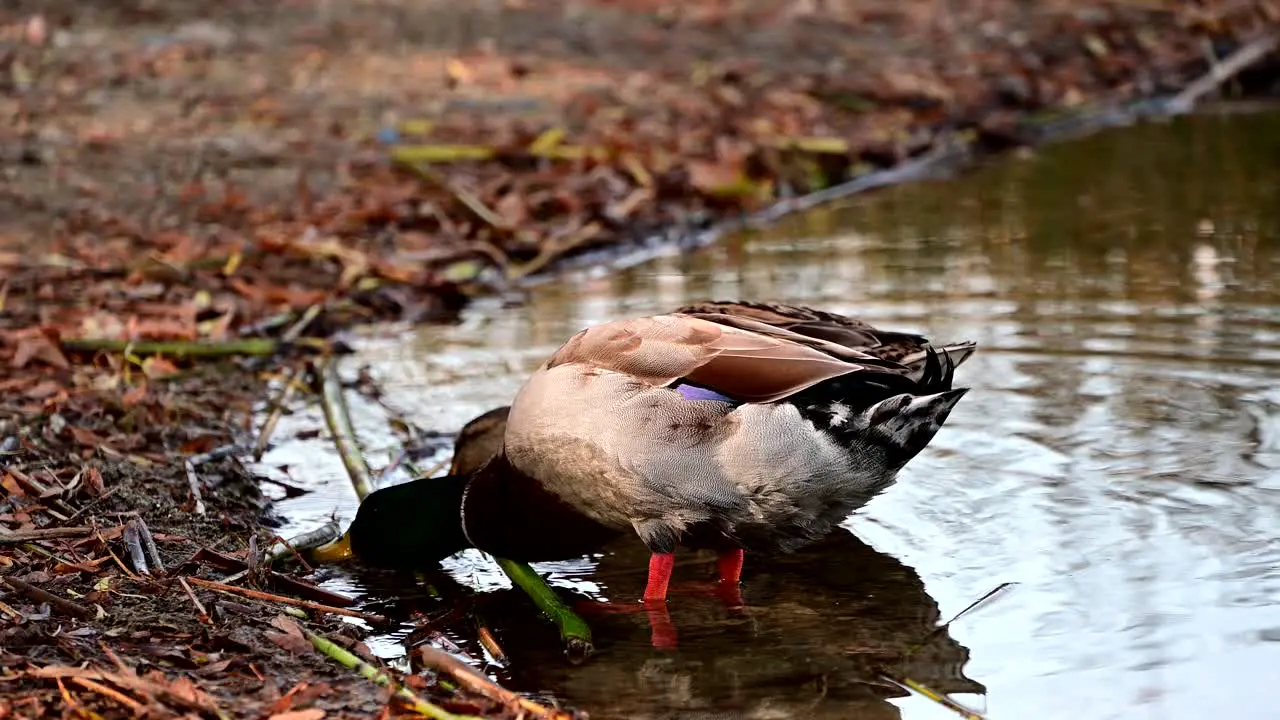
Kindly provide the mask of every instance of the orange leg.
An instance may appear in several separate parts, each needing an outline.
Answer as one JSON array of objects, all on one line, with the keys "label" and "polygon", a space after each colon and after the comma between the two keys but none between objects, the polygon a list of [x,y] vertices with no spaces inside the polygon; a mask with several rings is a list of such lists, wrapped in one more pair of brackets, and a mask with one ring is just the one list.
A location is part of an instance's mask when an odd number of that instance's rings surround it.
[{"label": "orange leg", "polygon": [[717,566],[720,579],[718,593],[728,606],[732,608],[741,608],[743,604],[739,588],[742,568],[744,563],[744,551],[740,548],[720,554],[717,560]]},{"label": "orange leg", "polygon": [[[646,586],[641,603],[604,603],[593,601],[585,601],[577,604],[577,609],[586,613],[596,613],[603,614],[644,612],[648,615],[651,629],[651,640],[654,647],[668,649],[677,647],[677,634],[667,610],[666,599],[674,566],[674,553],[653,553],[650,559]],[[717,560],[718,582],[711,588],[694,586],[690,588],[696,592],[713,592],[731,609],[738,609],[743,607],[739,586],[744,559],[744,550],[737,549],[720,554]]]},{"label": "orange leg", "polygon": [[644,612],[648,615],[651,629],[651,641],[654,647],[665,649],[675,648],[677,644],[677,632],[666,607],[666,597],[674,564],[674,553],[654,553],[650,559],[647,583],[641,603],[605,603],[594,601],[584,601],[576,604],[576,609],[585,613],[610,614],[625,614]]},{"label": "orange leg", "polygon": [[674,565],[674,553],[653,553],[650,558],[647,583],[643,598],[646,603],[657,601],[665,602],[668,588]]}]

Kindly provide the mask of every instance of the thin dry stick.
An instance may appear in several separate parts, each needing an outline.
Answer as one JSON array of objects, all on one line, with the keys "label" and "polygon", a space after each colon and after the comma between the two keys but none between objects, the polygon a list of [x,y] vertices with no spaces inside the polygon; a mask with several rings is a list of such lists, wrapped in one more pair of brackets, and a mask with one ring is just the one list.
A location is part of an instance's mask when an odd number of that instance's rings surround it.
[{"label": "thin dry stick", "polygon": [[57,666],[47,666],[24,672],[26,677],[43,678],[79,678],[105,681],[137,692],[154,696],[176,705],[190,709],[206,712],[221,717],[226,717],[212,701],[202,702],[198,699],[186,697],[161,684],[127,674],[127,670],[117,674],[94,669]]},{"label": "thin dry stick", "polygon": [[96,682],[88,678],[74,677],[69,681],[91,691],[114,700],[130,709],[136,715],[141,714],[145,708],[143,704],[119,691]]},{"label": "thin dry stick", "polygon": [[320,384],[322,409],[336,448],[349,475],[359,500],[363,501],[373,490],[370,470],[358,445],[334,359],[331,358],[317,366]]},{"label": "thin dry stick", "polygon": [[58,687],[65,706],[70,709],[75,711],[81,718],[86,716],[84,709],[69,691],[68,691],[60,678],[56,678],[56,683]]},{"label": "thin dry stick", "polygon": [[19,579],[10,577],[5,577],[0,579],[15,590],[38,602],[44,602],[66,614],[85,620],[91,619],[96,615],[93,611],[79,604],[55,595]]},{"label": "thin dry stick", "polygon": [[128,568],[120,558],[112,551],[105,538],[99,533],[95,533],[98,540],[101,543],[108,554],[117,565],[124,573],[128,577],[132,580],[141,582],[142,578]]},{"label": "thin dry stick", "polygon": [[88,527],[64,527],[60,528],[46,528],[27,530],[8,531],[0,530],[0,545],[6,545],[51,539],[84,537],[92,534],[92,529]]},{"label": "thin dry stick", "polygon": [[199,613],[199,619],[202,624],[211,624],[211,619],[206,609],[197,597],[187,582],[186,578],[180,577],[178,579],[188,597]]},{"label": "thin dry stick", "polygon": [[406,163],[406,167],[423,179],[431,183],[435,184],[449,192],[476,217],[496,229],[506,232],[512,232],[513,228],[503,217],[488,207],[480,198],[464,188],[454,183],[425,165],[418,163]]},{"label": "thin dry stick", "polygon": [[451,655],[432,647],[424,645],[416,649],[423,664],[451,676],[463,687],[472,692],[489,698],[505,705],[518,715],[526,713],[532,716],[549,720],[569,720],[573,717],[568,713],[561,710],[546,707],[494,683],[472,668]]},{"label": "thin dry stick", "polygon": [[300,337],[302,333],[319,314],[323,308],[323,304],[317,303],[308,307],[297,321],[283,332],[279,338],[286,343],[293,343]]},{"label": "thin dry stick", "polygon": [[249,589],[194,577],[188,577],[188,581],[193,584],[228,594],[236,595],[266,602],[270,602],[304,608],[316,611],[358,618],[374,623],[383,624],[389,622],[383,616],[335,607],[313,602]]},{"label": "thin dry stick", "polygon": [[296,372],[293,368],[287,368],[283,376],[284,382],[278,396],[269,402],[269,414],[260,431],[255,444],[253,454],[255,462],[260,462],[263,455],[279,420],[290,401],[297,387],[295,380]]},{"label": "thin dry stick", "polygon": [[188,481],[190,493],[193,501],[194,511],[197,515],[202,516],[206,514],[206,509],[203,503],[200,487],[200,480],[196,472],[195,466],[191,459],[189,458],[184,461],[184,466]]},{"label": "thin dry stick", "polygon": [[1190,84],[1169,101],[1167,108],[1173,112],[1188,112],[1199,99],[1211,92],[1250,66],[1260,61],[1280,45],[1280,33],[1269,33],[1248,43],[1219,63],[1215,63],[1206,74]]}]

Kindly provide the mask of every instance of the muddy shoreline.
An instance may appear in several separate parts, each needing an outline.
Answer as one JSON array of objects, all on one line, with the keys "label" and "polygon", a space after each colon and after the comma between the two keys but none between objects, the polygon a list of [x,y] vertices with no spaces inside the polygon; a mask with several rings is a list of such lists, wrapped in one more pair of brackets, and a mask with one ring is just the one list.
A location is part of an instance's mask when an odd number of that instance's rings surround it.
[{"label": "muddy shoreline", "polygon": [[[1177,94],[1220,62],[1277,27],[1270,5],[1243,3],[1221,16],[1197,9],[1151,10],[1124,3],[1054,4],[1029,12],[999,3],[961,3],[942,16],[928,3],[829,3],[809,12],[781,11],[772,3],[696,3],[674,12],[647,2],[564,4],[539,0],[471,11],[382,0],[340,10],[323,3],[154,3],[139,0],[87,11],[75,3],[20,3],[0,14],[0,111],[6,115],[0,206],[0,481],[0,575],[19,581],[0,586],[0,710],[24,718],[92,711],[108,718],[133,714],[269,717],[373,716],[405,704],[314,649],[303,629],[361,653],[362,627],[324,610],[295,619],[279,601],[230,596],[198,581],[225,582],[245,562],[244,588],[331,605],[341,600],[271,576],[255,562],[278,524],[246,462],[261,429],[249,421],[275,388],[319,358],[342,353],[341,330],[371,321],[451,322],[471,297],[554,281],[553,267],[601,268],[699,244],[736,222],[768,221],[788,197],[828,199],[887,170],[920,167],[916,180],[1065,131],[1071,118],[1133,119],[1142,101]],[[449,691],[430,673],[404,682],[452,712],[500,716],[512,709],[481,694]],[[1271,51],[1214,88],[1232,97],[1268,97],[1277,90],[1277,58]],[[153,535],[163,569],[135,565],[137,517]],[[195,467],[201,515],[184,460],[213,452],[216,458]]]}]

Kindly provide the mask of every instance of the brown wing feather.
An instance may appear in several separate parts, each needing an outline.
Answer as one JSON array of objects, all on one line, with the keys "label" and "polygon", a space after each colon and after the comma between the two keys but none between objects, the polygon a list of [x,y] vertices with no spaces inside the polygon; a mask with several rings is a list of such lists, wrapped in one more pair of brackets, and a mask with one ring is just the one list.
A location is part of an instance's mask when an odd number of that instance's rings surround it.
[{"label": "brown wing feather", "polygon": [[716,322],[731,323],[743,318],[871,354],[882,359],[898,361],[905,355],[920,350],[930,341],[919,334],[882,330],[858,319],[805,306],[770,303],[738,301],[711,301],[688,305],[676,311]]},{"label": "brown wing feather", "polygon": [[608,322],[585,330],[571,338],[547,363],[548,368],[568,363],[578,363],[626,374],[655,386],[666,386],[681,378],[713,388],[729,397],[749,402],[770,402],[792,395],[827,379],[869,370],[900,376],[906,368],[842,346],[737,317],[732,324],[713,322],[685,315],[673,314]]}]

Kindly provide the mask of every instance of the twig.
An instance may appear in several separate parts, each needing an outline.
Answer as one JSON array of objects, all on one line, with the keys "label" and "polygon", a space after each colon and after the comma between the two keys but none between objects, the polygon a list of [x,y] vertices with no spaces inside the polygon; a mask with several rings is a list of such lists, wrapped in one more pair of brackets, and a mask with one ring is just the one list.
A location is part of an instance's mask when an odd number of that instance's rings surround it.
[{"label": "twig", "polygon": [[221,446],[202,454],[195,455],[190,457],[191,462],[197,466],[212,462],[219,461],[236,455],[242,453],[247,449],[245,445],[235,443]]},{"label": "twig", "polygon": [[297,321],[283,332],[279,338],[285,343],[293,343],[300,337],[302,333],[319,314],[323,308],[323,304],[317,303],[308,307]]},{"label": "twig", "polygon": [[358,498],[362,501],[373,491],[370,471],[363,455],[359,450],[340,379],[337,373],[336,362],[332,359],[318,364],[317,373],[320,384],[320,393],[323,412],[334,442],[349,475]]},{"label": "twig", "polygon": [[129,569],[129,567],[112,551],[110,546],[100,532],[95,533],[98,540],[111,558],[124,573],[128,577],[132,580],[139,582],[144,582],[141,577]]},{"label": "twig", "polygon": [[142,575],[151,575],[142,546],[141,535],[135,523],[131,520],[125,527],[123,533],[123,540],[135,571]]},{"label": "twig", "polygon": [[[290,594],[305,598],[309,598],[327,605],[343,607],[353,604],[352,600],[342,595],[325,590],[319,587],[273,570],[267,576],[274,586],[287,590]],[[222,554],[205,547],[197,551],[188,562],[206,562],[215,567],[226,572],[247,571],[247,565],[243,560]],[[229,584],[230,578],[223,578],[222,583]]]},{"label": "twig", "polygon": [[62,538],[86,537],[92,533],[92,529],[88,527],[63,527],[61,528],[42,528],[38,529],[10,531],[0,530],[0,545],[20,544],[26,542]]},{"label": "twig", "polygon": [[574,663],[581,662],[590,656],[594,650],[591,631],[586,622],[561,601],[554,591],[528,564],[503,558],[494,558],[505,574],[531,598],[537,607],[558,627],[562,640],[565,644],[565,655]]},{"label": "twig", "polygon": [[380,686],[393,689],[394,693],[407,702],[414,711],[421,715],[438,720],[480,720],[471,716],[456,715],[419,697],[411,691],[395,682],[388,674],[379,670],[335,643],[304,628],[300,628],[306,637],[319,652],[357,673],[362,677]]},{"label": "twig", "polygon": [[497,663],[504,665],[508,664],[509,661],[504,651],[488,626],[482,623],[478,623],[477,628],[477,638],[482,647],[492,656]]},{"label": "twig", "polygon": [[180,577],[178,579],[185,592],[199,613],[199,621],[204,624],[209,624],[211,621],[209,614],[204,606],[194,593],[187,582],[186,578]]},{"label": "twig", "polygon": [[518,716],[530,716],[550,720],[570,719],[572,715],[564,711],[546,707],[494,683],[472,668],[456,658],[436,648],[424,645],[419,647],[416,651],[422,664],[449,675],[468,691],[488,698],[505,706]]},{"label": "twig", "polygon": [[45,485],[35,478],[20,471],[14,467],[6,467],[6,472],[22,487],[24,491],[36,497],[47,498],[46,504],[56,509],[58,513],[46,506],[46,512],[63,522],[68,520],[67,516],[75,513],[67,503],[53,496],[57,491],[50,487]]},{"label": "twig", "polygon": [[278,396],[269,402],[269,414],[261,429],[256,441],[253,452],[254,462],[260,462],[266,448],[279,420],[290,401],[297,387],[295,380],[296,371],[292,368],[287,368],[284,374],[284,384]]},{"label": "twig", "polygon": [[958,714],[966,720],[985,720],[985,716],[963,705],[946,695],[938,692],[906,676],[900,680],[882,672],[880,677],[889,682],[907,691],[916,693]]},{"label": "twig", "polygon": [[512,266],[508,268],[506,275],[508,281],[514,282],[539,271],[558,259],[563,257],[586,242],[600,235],[603,229],[599,223],[591,222],[580,228],[562,240],[545,245],[534,258],[517,266]]},{"label": "twig", "polygon": [[383,616],[356,611],[288,597],[240,587],[189,576],[188,581],[193,584],[228,594],[236,595],[267,602],[271,602],[299,607],[321,612],[359,618],[375,624],[384,624],[388,622]]},{"label": "twig", "polygon": [[62,598],[21,580],[11,577],[0,578],[16,591],[20,592],[34,600],[46,603],[68,615],[85,620],[91,619],[96,615],[93,611],[75,602]]},{"label": "twig", "polygon": [[102,495],[97,497],[90,502],[82,506],[69,516],[68,515],[67,521],[73,520],[83,514],[87,511],[92,509],[107,499],[113,496],[119,488],[118,486],[107,489]]},{"label": "twig", "polygon": [[405,167],[423,179],[442,188],[451,194],[476,217],[499,231],[512,232],[513,228],[507,220],[487,206],[479,197],[448,179],[425,165],[416,163],[405,163]]},{"label": "twig", "polygon": [[101,680],[138,692],[162,698],[175,705],[211,714],[221,718],[225,716],[211,699],[203,703],[197,698],[187,697],[159,683],[122,673],[111,673],[95,669],[54,666],[47,666],[25,672],[24,676],[36,678],[79,678],[97,681]]},{"label": "twig", "polygon": [[1189,111],[1200,98],[1216,89],[1250,66],[1258,62],[1280,45],[1280,33],[1268,33],[1241,47],[1221,62],[1213,64],[1209,71],[1182,90],[1169,101],[1166,106],[1167,110],[1174,113],[1184,113]]},{"label": "twig", "polygon": [[402,448],[392,459],[390,463],[379,471],[378,475],[380,482],[385,480],[388,476],[400,467],[404,465],[408,457],[408,452]]},{"label": "twig", "polygon": [[190,492],[193,502],[193,510],[197,516],[202,516],[206,514],[206,509],[203,502],[200,487],[200,480],[196,472],[194,462],[189,458],[184,461],[184,466],[186,473]]},{"label": "twig", "polygon": [[65,706],[70,709],[74,710],[79,717],[85,717],[86,714],[83,707],[67,689],[60,678],[56,678],[56,683]]},{"label": "twig", "polygon": [[200,488],[201,483],[195,468],[201,465],[231,457],[244,451],[246,446],[234,443],[219,447],[205,453],[191,456],[184,461],[184,465],[193,502],[193,511],[201,517],[207,513],[204,505]]},{"label": "twig", "polygon": [[249,338],[237,340],[211,341],[138,341],[90,338],[86,339],[66,339],[61,341],[61,347],[66,350],[85,352],[101,351],[116,352],[128,352],[135,355],[149,355],[162,354],[177,357],[224,357],[236,355],[264,356],[273,355],[285,348],[286,344],[268,338]]},{"label": "twig", "polygon": [[143,704],[116,690],[84,677],[71,677],[70,682],[114,700],[127,707],[136,715],[140,715],[145,708]]}]

